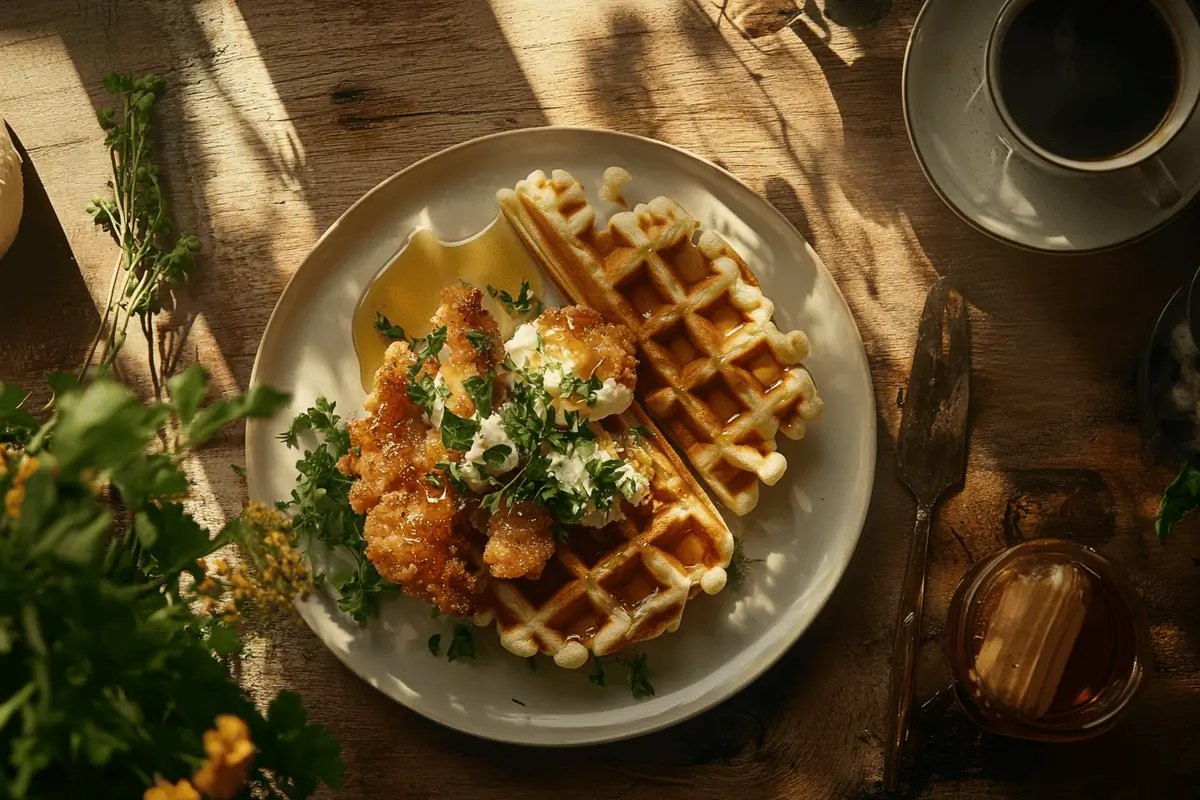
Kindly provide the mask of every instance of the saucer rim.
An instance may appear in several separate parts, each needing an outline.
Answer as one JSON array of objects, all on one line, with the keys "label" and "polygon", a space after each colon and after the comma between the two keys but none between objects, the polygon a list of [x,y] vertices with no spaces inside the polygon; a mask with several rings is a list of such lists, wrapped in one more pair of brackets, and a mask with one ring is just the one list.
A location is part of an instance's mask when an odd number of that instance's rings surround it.
[{"label": "saucer rim", "polygon": [[[1109,252],[1137,243],[1157,233],[1176,220],[1200,195],[1196,194],[1180,203],[1172,213],[1151,227],[1133,236],[1100,246],[1084,248],[1065,248],[1043,247],[1008,237],[987,228],[976,221],[964,210],[958,207],[938,184],[928,167],[924,156],[914,134],[909,98],[909,75],[915,41],[926,13],[930,6],[942,0],[925,0],[915,19],[906,44],[901,77],[901,97],[906,133],[915,157],[927,182],[944,204],[959,218],[977,231],[994,240],[1027,252],[1041,253],[1062,256],[1083,256]],[[1200,105],[1193,113],[1200,113]]]}]

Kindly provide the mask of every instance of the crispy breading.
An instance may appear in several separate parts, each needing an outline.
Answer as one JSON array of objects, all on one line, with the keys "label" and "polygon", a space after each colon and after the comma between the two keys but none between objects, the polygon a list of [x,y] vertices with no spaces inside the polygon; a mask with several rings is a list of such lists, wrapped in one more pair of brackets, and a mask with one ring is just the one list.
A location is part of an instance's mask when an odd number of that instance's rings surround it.
[{"label": "crispy breading", "polygon": [[428,426],[422,418],[423,409],[408,398],[406,392],[409,382],[406,370],[416,362],[407,342],[399,341],[390,345],[385,353],[384,362],[376,373],[374,389],[363,405],[370,416],[348,423],[352,449],[338,464],[342,473],[359,478],[349,492],[351,505],[357,513],[366,513],[377,504],[385,493],[413,483],[433,467],[426,445]]},{"label": "crispy breading", "polygon": [[500,578],[539,578],[547,562],[554,554],[555,542],[551,529],[551,518],[542,507],[530,502],[522,502],[510,507],[505,506],[493,514],[489,520],[488,539],[483,558],[493,576]]},{"label": "crispy breading", "polygon": [[[483,375],[498,369],[503,355],[499,326],[494,317],[482,307],[482,291],[469,285],[456,284],[441,290],[441,304],[432,319],[435,328],[444,326],[448,329],[445,347],[439,358],[445,357],[439,364],[439,372],[451,390],[451,398],[447,400],[447,407],[458,416],[469,417],[475,413],[475,405],[465,393],[463,382],[470,377]],[[471,331],[478,331],[487,338],[481,351],[466,334]]]},{"label": "crispy breading", "polygon": [[406,594],[429,602],[445,613],[470,618],[475,612],[475,601],[480,590],[479,577],[469,560],[469,542],[464,532],[464,514],[450,487],[431,495],[424,487],[417,486],[386,493],[367,516],[364,532],[367,542],[366,555],[384,578],[401,586]]},{"label": "crispy breading", "polygon": [[[436,464],[448,458],[439,433],[426,422],[424,409],[406,396],[410,383],[408,372],[417,360],[406,341],[391,344],[376,375],[373,391],[363,405],[370,416],[348,424],[353,449],[337,465],[346,474],[357,478],[350,491],[351,506],[365,515],[366,554],[384,578],[401,586],[406,594],[426,600],[447,613],[462,617],[473,616],[482,571],[469,560],[471,529],[468,520],[469,501],[459,495],[448,481],[435,490],[424,477],[437,471]],[[461,416],[470,417],[476,409],[462,387],[465,379],[496,369],[503,352],[495,319],[481,307],[482,293],[470,287],[454,286],[442,291],[442,303],[433,318],[434,327],[447,326],[446,345],[442,352],[427,360],[417,375],[442,376],[452,393],[446,406]],[[466,335],[468,331],[481,331],[493,344],[480,350]]]},{"label": "crispy breading", "polygon": [[594,375],[602,380],[612,378],[633,391],[637,378],[636,340],[626,325],[606,323],[596,310],[584,306],[546,309],[537,320],[547,350],[557,347],[565,350],[576,364],[575,371],[582,378],[590,378]]}]

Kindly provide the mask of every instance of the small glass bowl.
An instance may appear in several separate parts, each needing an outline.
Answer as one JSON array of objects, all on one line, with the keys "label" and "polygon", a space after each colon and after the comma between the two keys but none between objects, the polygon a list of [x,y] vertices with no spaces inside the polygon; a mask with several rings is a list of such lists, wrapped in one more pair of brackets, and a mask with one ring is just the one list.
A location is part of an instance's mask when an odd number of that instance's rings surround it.
[{"label": "small glass bowl", "polygon": [[[1140,599],[1121,571],[1090,548],[1067,541],[1054,539],[1032,539],[1019,544],[975,564],[962,578],[950,602],[948,621],[948,650],[957,699],[966,714],[983,729],[1007,736],[1044,741],[1072,741],[1091,738],[1112,728],[1126,711],[1142,683],[1149,654],[1148,628]],[[974,667],[987,622],[1002,585],[1015,574],[1052,563],[1069,563],[1082,570],[1093,588],[1088,615],[1063,677],[1068,689],[1080,688],[1062,701],[1057,697],[1049,712],[1034,720],[1019,720],[991,698],[988,688],[979,682]],[[1103,663],[1111,641],[1111,659]]]}]

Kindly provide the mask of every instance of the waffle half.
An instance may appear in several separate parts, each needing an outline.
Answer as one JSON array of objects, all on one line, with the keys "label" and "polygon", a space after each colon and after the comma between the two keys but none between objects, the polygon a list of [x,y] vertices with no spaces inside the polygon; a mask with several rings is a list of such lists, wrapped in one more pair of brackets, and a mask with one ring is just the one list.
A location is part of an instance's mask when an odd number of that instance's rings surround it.
[{"label": "waffle half", "polygon": [[652,417],[668,432],[721,502],[739,516],[757,505],[760,482],[773,486],[786,471],[786,458],[776,450],[776,432],[799,440],[823,407],[812,378],[801,363],[808,353],[808,339],[801,331],[781,332],[772,321],[774,307],[745,263],[717,232],[705,230],[676,202],[663,196],[611,217],[606,227],[597,231],[595,209],[588,203],[582,184],[566,171],[555,170],[549,179],[542,170],[497,195],[502,210],[569,300],[595,307],[608,321],[627,324],[638,339],[641,363],[638,388]]},{"label": "waffle half", "polygon": [[587,661],[590,652],[601,656],[678,629],[686,602],[700,591],[713,595],[724,588],[734,545],[733,537],[713,504],[636,402],[625,414],[599,422],[612,438],[624,437],[632,426],[642,425],[650,432],[641,437],[640,457],[648,459],[653,470],[650,498],[638,507],[624,506],[627,518],[600,529],[573,527],[537,580],[489,580],[478,624],[495,621],[504,647],[518,656],[551,655],[559,666],[576,669]]}]

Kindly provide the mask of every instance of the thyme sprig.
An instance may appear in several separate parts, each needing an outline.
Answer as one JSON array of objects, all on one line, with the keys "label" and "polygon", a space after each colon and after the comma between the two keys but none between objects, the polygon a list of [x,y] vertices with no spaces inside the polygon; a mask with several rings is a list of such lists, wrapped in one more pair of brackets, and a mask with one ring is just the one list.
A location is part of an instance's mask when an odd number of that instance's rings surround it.
[{"label": "thyme sprig", "polygon": [[129,325],[136,316],[149,343],[149,369],[157,396],[161,394],[161,384],[153,347],[155,316],[162,310],[171,290],[183,285],[194,266],[194,255],[201,247],[196,236],[178,234],[167,209],[151,142],[153,107],[165,89],[165,82],[154,74],[138,78],[111,72],[104,80],[104,89],[119,100],[117,107],[102,109],[96,114],[110,154],[112,198],[94,198],[86,210],[96,223],[112,236],[119,246],[102,320],[77,374],[81,381],[93,365],[103,371],[111,367],[126,341]]}]

